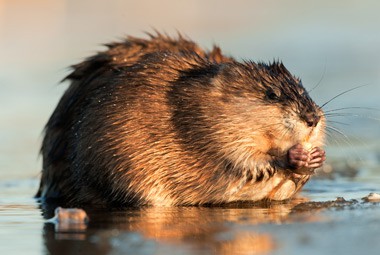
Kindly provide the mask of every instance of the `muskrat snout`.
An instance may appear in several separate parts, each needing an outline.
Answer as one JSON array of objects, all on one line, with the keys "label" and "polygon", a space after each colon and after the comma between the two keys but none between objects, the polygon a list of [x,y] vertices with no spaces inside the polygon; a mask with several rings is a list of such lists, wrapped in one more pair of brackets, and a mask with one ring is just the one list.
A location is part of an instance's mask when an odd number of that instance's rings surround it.
[{"label": "muskrat snout", "polygon": [[318,114],[313,112],[314,113],[306,113],[303,117],[303,118],[305,121],[308,127],[316,127],[319,122],[321,118]]}]

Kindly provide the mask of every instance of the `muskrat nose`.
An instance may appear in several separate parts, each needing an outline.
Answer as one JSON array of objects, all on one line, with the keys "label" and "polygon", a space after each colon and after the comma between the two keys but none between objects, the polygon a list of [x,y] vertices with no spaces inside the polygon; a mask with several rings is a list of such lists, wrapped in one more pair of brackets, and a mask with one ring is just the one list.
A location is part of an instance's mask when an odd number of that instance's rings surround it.
[{"label": "muskrat nose", "polygon": [[317,126],[318,123],[320,119],[320,115],[319,117],[316,113],[306,113],[304,117],[304,118],[306,122],[309,127],[313,127]]}]

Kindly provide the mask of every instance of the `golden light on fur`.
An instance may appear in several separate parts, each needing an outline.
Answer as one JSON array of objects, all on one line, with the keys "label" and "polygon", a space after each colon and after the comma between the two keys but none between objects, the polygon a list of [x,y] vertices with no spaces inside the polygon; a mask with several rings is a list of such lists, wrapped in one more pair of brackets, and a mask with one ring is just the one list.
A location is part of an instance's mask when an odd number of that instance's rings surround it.
[{"label": "golden light on fur", "polygon": [[280,200],[289,199],[306,183],[315,168],[321,166],[325,158],[324,151],[318,147],[323,146],[325,121],[321,110],[311,99],[299,80],[289,73],[282,63],[271,63],[238,62],[231,57],[224,56],[218,46],[206,52],[193,42],[181,36],[177,39],[158,34],[146,39],[128,37],[124,42],[108,44],[108,49],[73,67],[73,71],[67,78],[71,83],[48,122],[42,147],[43,168],[40,188],[37,195],[48,201],[58,199],[70,205],[90,204],[123,206],[132,205],[158,205],[162,206],[181,205],[218,204],[244,200],[255,201],[265,199]]}]

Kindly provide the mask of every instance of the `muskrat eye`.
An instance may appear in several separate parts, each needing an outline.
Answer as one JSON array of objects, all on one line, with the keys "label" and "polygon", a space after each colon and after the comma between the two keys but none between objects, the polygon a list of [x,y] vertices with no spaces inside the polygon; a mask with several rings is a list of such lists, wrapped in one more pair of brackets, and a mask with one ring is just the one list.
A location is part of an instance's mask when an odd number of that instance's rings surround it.
[{"label": "muskrat eye", "polygon": [[273,101],[276,100],[280,99],[279,98],[279,97],[272,89],[268,89],[266,92],[266,98]]}]

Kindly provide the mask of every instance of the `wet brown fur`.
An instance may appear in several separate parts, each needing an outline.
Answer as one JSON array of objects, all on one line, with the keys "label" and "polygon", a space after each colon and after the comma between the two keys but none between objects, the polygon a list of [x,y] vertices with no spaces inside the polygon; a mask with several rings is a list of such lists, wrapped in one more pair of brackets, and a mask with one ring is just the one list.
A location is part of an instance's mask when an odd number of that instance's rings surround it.
[{"label": "wet brown fur", "polygon": [[286,166],[284,157],[290,147],[308,138],[316,146],[322,146],[324,136],[315,129],[323,130],[324,119],[315,127],[308,127],[305,123],[306,116],[315,115],[322,116],[321,111],[310,98],[299,80],[291,75],[281,63],[268,64],[249,62],[238,62],[233,58],[224,56],[218,47],[209,52],[203,50],[193,42],[180,35],[177,40],[161,34],[155,34],[146,39],[128,37],[124,42],[109,44],[107,51],[98,54],[73,67],[74,71],[66,78],[72,82],[47,123],[42,147],[43,167],[40,187],[37,196],[47,199],[60,199],[72,205],[84,204],[113,205],[187,205],[223,203],[241,200],[253,200],[270,199],[281,200],[289,198],[302,187],[309,177],[295,174]]}]

